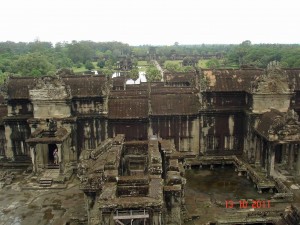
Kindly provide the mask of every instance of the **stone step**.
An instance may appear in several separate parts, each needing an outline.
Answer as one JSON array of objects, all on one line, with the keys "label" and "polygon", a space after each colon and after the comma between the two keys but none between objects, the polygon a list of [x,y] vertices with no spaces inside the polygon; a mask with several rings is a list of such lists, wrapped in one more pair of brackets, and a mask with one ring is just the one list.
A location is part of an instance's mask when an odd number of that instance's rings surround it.
[{"label": "stone step", "polygon": [[39,186],[42,187],[48,187],[52,186],[53,180],[52,178],[40,178],[39,182]]},{"label": "stone step", "polygon": [[49,164],[45,166],[47,167],[45,168],[50,169],[59,169],[59,165],[51,164]]}]

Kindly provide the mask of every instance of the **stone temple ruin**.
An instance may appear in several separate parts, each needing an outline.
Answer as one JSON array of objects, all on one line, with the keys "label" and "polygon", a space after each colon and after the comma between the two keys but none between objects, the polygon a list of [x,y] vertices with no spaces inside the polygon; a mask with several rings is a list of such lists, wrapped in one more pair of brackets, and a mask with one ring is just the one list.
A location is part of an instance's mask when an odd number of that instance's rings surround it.
[{"label": "stone temple ruin", "polygon": [[[274,193],[272,201],[285,203],[290,208],[280,210],[271,208],[262,212],[241,214],[228,218],[224,215],[205,224],[298,224],[300,220],[299,207],[300,200],[297,189],[291,189],[287,180],[278,175],[280,171],[288,171],[296,182],[300,177],[300,124],[298,115],[300,111],[300,69],[282,69],[275,64],[271,64],[266,70],[258,69],[227,69],[211,70],[205,69],[192,73],[179,74],[165,73],[163,82],[142,83],[137,85],[126,85],[126,80],[121,77],[112,78],[99,75],[80,75],[47,76],[38,78],[26,77],[10,77],[1,89],[0,122],[0,162],[2,186],[14,182],[8,171],[12,168],[22,168],[32,174],[36,187],[47,188],[57,184],[66,184],[72,180],[76,174],[85,197],[87,219],[85,224],[101,224],[106,225],[121,224],[197,224],[198,215],[189,215],[185,208],[186,170],[208,166],[212,169],[218,165],[233,165],[240,176],[244,175],[251,180],[259,193],[267,192]],[[217,206],[225,208],[225,202],[214,201]]]}]

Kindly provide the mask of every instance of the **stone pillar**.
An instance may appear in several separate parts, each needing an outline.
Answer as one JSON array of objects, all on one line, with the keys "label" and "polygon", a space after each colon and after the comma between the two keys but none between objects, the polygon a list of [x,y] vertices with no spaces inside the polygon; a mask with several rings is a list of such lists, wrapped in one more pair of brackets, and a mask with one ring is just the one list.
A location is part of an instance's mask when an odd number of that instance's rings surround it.
[{"label": "stone pillar", "polygon": [[105,139],[109,138],[108,137],[108,122],[106,118],[105,120]]},{"label": "stone pillar", "polygon": [[[153,136],[151,135],[155,135],[153,134],[152,122],[151,118],[149,118],[148,131],[148,137]],[[158,134],[154,134],[156,135]]]},{"label": "stone pillar", "polygon": [[297,161],[296,168],[297,176],[300,176],[300,150],[299,145],[298,143],[296,150],[298,152],[297,157]]},{"label": "stone pillar", "polygon": [[260,163],[262,167],[264,164],[264,168],[266,164],[265,161],[266,155],[264,155],[264,147],[262,138],[260,136],[260,159],[261,157]]},{"label": "stone pillar", "polygon": [[63,169],[62,156],[63,155],[62,152],[62,144],[57,144],[58,152],[58,160],[60,173],[63,173]]},{"label": "stone pillar", "polygon": [[292,144],[290,144],[289,155],[288,169],[293,170],[294,158],[294,145]]},{"label": "stone pillar", "polygon": [[282,144],[282,159],[281,163],[284,164],[288,163],[287,162],[287,144]]},{"label": "stone pillar", "polygon": [[268,146],[268,176],[273,176],[274,174],[275,158],[275,150],[273,144],[269,143]]},{"label": "stone pillar", "polygon": [[13,151],[11,138],[12,130],[10,126],[9,125],[5,125],[5,134],[6,142],[5,155],[8,159],[12,159],[14,158],[14,154]]},{"label": "stone pillar", "polygon": [[257,140],[257,135],[255,138],[256,141],[254,142],[256,142],[255,147],[256,147],[255,154],[255,165],[256,167],[260,166],[261,162],[260,164],[261,158],[261,153],[262,149],[261,148],[261,144],[260,140]]},{"label": "stone pillar", "polygon": [[32,163],[33,173],[35,174],[37,172],[36,157],[36,145],[32,146],[30,146],[30,152]]}]

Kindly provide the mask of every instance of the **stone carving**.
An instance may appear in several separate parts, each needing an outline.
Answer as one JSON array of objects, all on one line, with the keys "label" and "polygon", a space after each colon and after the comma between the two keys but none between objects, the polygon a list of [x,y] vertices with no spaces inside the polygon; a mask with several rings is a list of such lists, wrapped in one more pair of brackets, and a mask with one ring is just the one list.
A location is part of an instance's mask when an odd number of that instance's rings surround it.
[{"label": "stone carving", "polygon": [[57,122],[51,119],[49,121],[49,131],[52,132],[56,132],[57,130]]},{"label": "stone carving", "polygon": [[295,138],[299,138],[298,137],[300,133],[300,123],[298,120],[299,117],[298,117],[297,113],[293,110],[288,110],[288,112],[286,113],[281,117],[276,118],[270,128],[269,133],[271,135],[277,135],[280,140]]},{"label": "stone carving", "polygon": [[278,62],[274,61],[275,62],[270,62],[267,68],[266,73],[265,75],[259,77],[254,81],[252,83],[251,87],[251,91],[254,93],[287,93],[291,92],[291,87],[289,87],[289,83],[286,74],[282,71]]},{"label": "stone carving", "polygon": [[61,78],[57,76],[56,77],[48,76],[44,76],[46,77],[41,77],[37,79],[35,84],[33,88],[29,91],[30,95],[30,98],[34,100],[42,100],[61,99],[67,99],[71,97],[71,94],[70,87],[65,85],[65,84]]}]

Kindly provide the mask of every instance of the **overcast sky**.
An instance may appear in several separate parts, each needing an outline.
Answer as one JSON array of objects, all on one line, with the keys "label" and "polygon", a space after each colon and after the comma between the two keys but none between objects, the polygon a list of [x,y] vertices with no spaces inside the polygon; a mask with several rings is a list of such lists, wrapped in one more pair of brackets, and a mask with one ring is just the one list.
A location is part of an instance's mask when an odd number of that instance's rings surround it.
[{"label": "overcast sky", "polygon": [[271,1],[263,0],[184,0],[180,1],[174,0],[44,0],[1,0],[0,21],[0,41],[23,41],[27,42],[35,40],[57,42],[77,40],[108,41],[119,41],[133,45],[149,44],[154,45],[171,45],[175,42],[182,44],[225,43],[240,43],[245,40],[249,40],[253,43],[300,43],[300,0],[275,0]]}]

